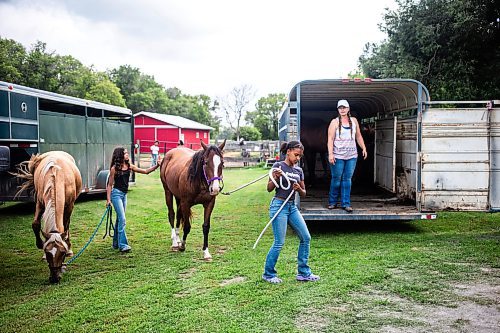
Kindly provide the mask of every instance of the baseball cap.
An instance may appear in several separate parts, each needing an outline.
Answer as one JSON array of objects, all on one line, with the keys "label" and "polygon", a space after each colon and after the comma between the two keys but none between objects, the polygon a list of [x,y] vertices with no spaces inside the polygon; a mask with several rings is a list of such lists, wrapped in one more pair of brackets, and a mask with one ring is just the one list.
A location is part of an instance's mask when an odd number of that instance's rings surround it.
[{"label": "baseball cap", "polygon": [[342,107],[340,106],[349,107],[349,102],[348,104],[347,100],[343,99],[341,100],[339,100],[337,106],[337,108]]}]

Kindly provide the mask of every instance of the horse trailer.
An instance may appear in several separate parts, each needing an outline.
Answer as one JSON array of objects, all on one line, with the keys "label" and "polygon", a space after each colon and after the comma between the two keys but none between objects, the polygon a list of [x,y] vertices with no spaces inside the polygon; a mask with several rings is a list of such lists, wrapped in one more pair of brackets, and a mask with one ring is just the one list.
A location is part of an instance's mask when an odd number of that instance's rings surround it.
[{"label": "horse trailer", "polygon": [[113,148],[119,145],[133,149],[133,119],[131,110],[124,108],[35,89],[0,81],[0,201],[32,201],[33,199],[27,192],[15,197],[20,181],[17,177],[13,176],[18,164],[29,159],[34,154],[57,150],[65,151],[73,156],[81,173],[83,182],[82,193],[104,192]]},{"label": "horse trailer", "polygon": [[[305,147],[303,165],[306,177],[307,197],[296,200],[306,220],[400,220],[435,219],[437,210],[500,211],[500,109],[493,106],[500,101],[455,101],[433,102],[426,87],[418,81],[406,79],[335,79],[331,80],[309,80],[298,83],[290,91],[287,102],[279,115],[279,141],[301,140]],[[331,120],[338,116],[336,106],[339,99],[348,99],[352,116],[358,119],[363,137],[368,151],[368,157],[365,161],[359,153],[352,190],[353,213],[327,209],[330,173],[327,157],[327,129]]]}]

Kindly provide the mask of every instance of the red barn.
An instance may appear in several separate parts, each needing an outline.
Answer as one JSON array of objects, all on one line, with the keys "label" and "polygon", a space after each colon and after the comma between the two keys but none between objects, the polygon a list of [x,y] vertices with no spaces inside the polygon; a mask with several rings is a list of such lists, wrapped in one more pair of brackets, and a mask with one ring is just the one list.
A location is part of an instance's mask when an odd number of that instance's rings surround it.
[{"label": "red barn", "polygon": [[199,141],[202,140],[209,145],[210,135],[210,131],[215,128],[178,116],[168,115],[142,111],[134,115],[134,131],[135,143],[139,142],[141,153],[150,153],[150,147],[156,139],[159,141],[160,153],[178,146],[179,140],[183,141],[185,146],[194,150],[198,150],[201,146]]}]

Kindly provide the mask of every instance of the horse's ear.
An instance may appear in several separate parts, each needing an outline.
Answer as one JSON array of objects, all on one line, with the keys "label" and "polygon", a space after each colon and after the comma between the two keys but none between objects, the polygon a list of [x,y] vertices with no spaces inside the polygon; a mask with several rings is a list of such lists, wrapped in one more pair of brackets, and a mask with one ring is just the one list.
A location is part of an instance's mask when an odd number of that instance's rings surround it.
[{"label": "horse's ear", "polygon": [[205,151],[206,149],[207,151],[207,146],[204,142],[203,140],[200,140],[201,145]]},{"label": "horse's ear", "polygon": [[219,145],[219,149],[222,151],[225,145],[226,141],[226,139],[224,139],[223,143]]}]

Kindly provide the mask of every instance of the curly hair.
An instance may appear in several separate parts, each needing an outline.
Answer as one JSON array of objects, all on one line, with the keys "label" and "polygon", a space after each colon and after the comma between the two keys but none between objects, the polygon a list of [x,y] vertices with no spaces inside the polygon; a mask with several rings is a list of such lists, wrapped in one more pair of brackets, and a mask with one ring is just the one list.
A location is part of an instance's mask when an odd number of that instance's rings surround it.
[{"label": "curly hair", "polygon": [[129,160],[125,160],[124,157],[125,148],[123,147],[116,147],[113,152],[111,161],[110,166],[110,168],[114,167],[116,172],[121,172],[121,167],[124,162],[130,169],[130,164]]}]

